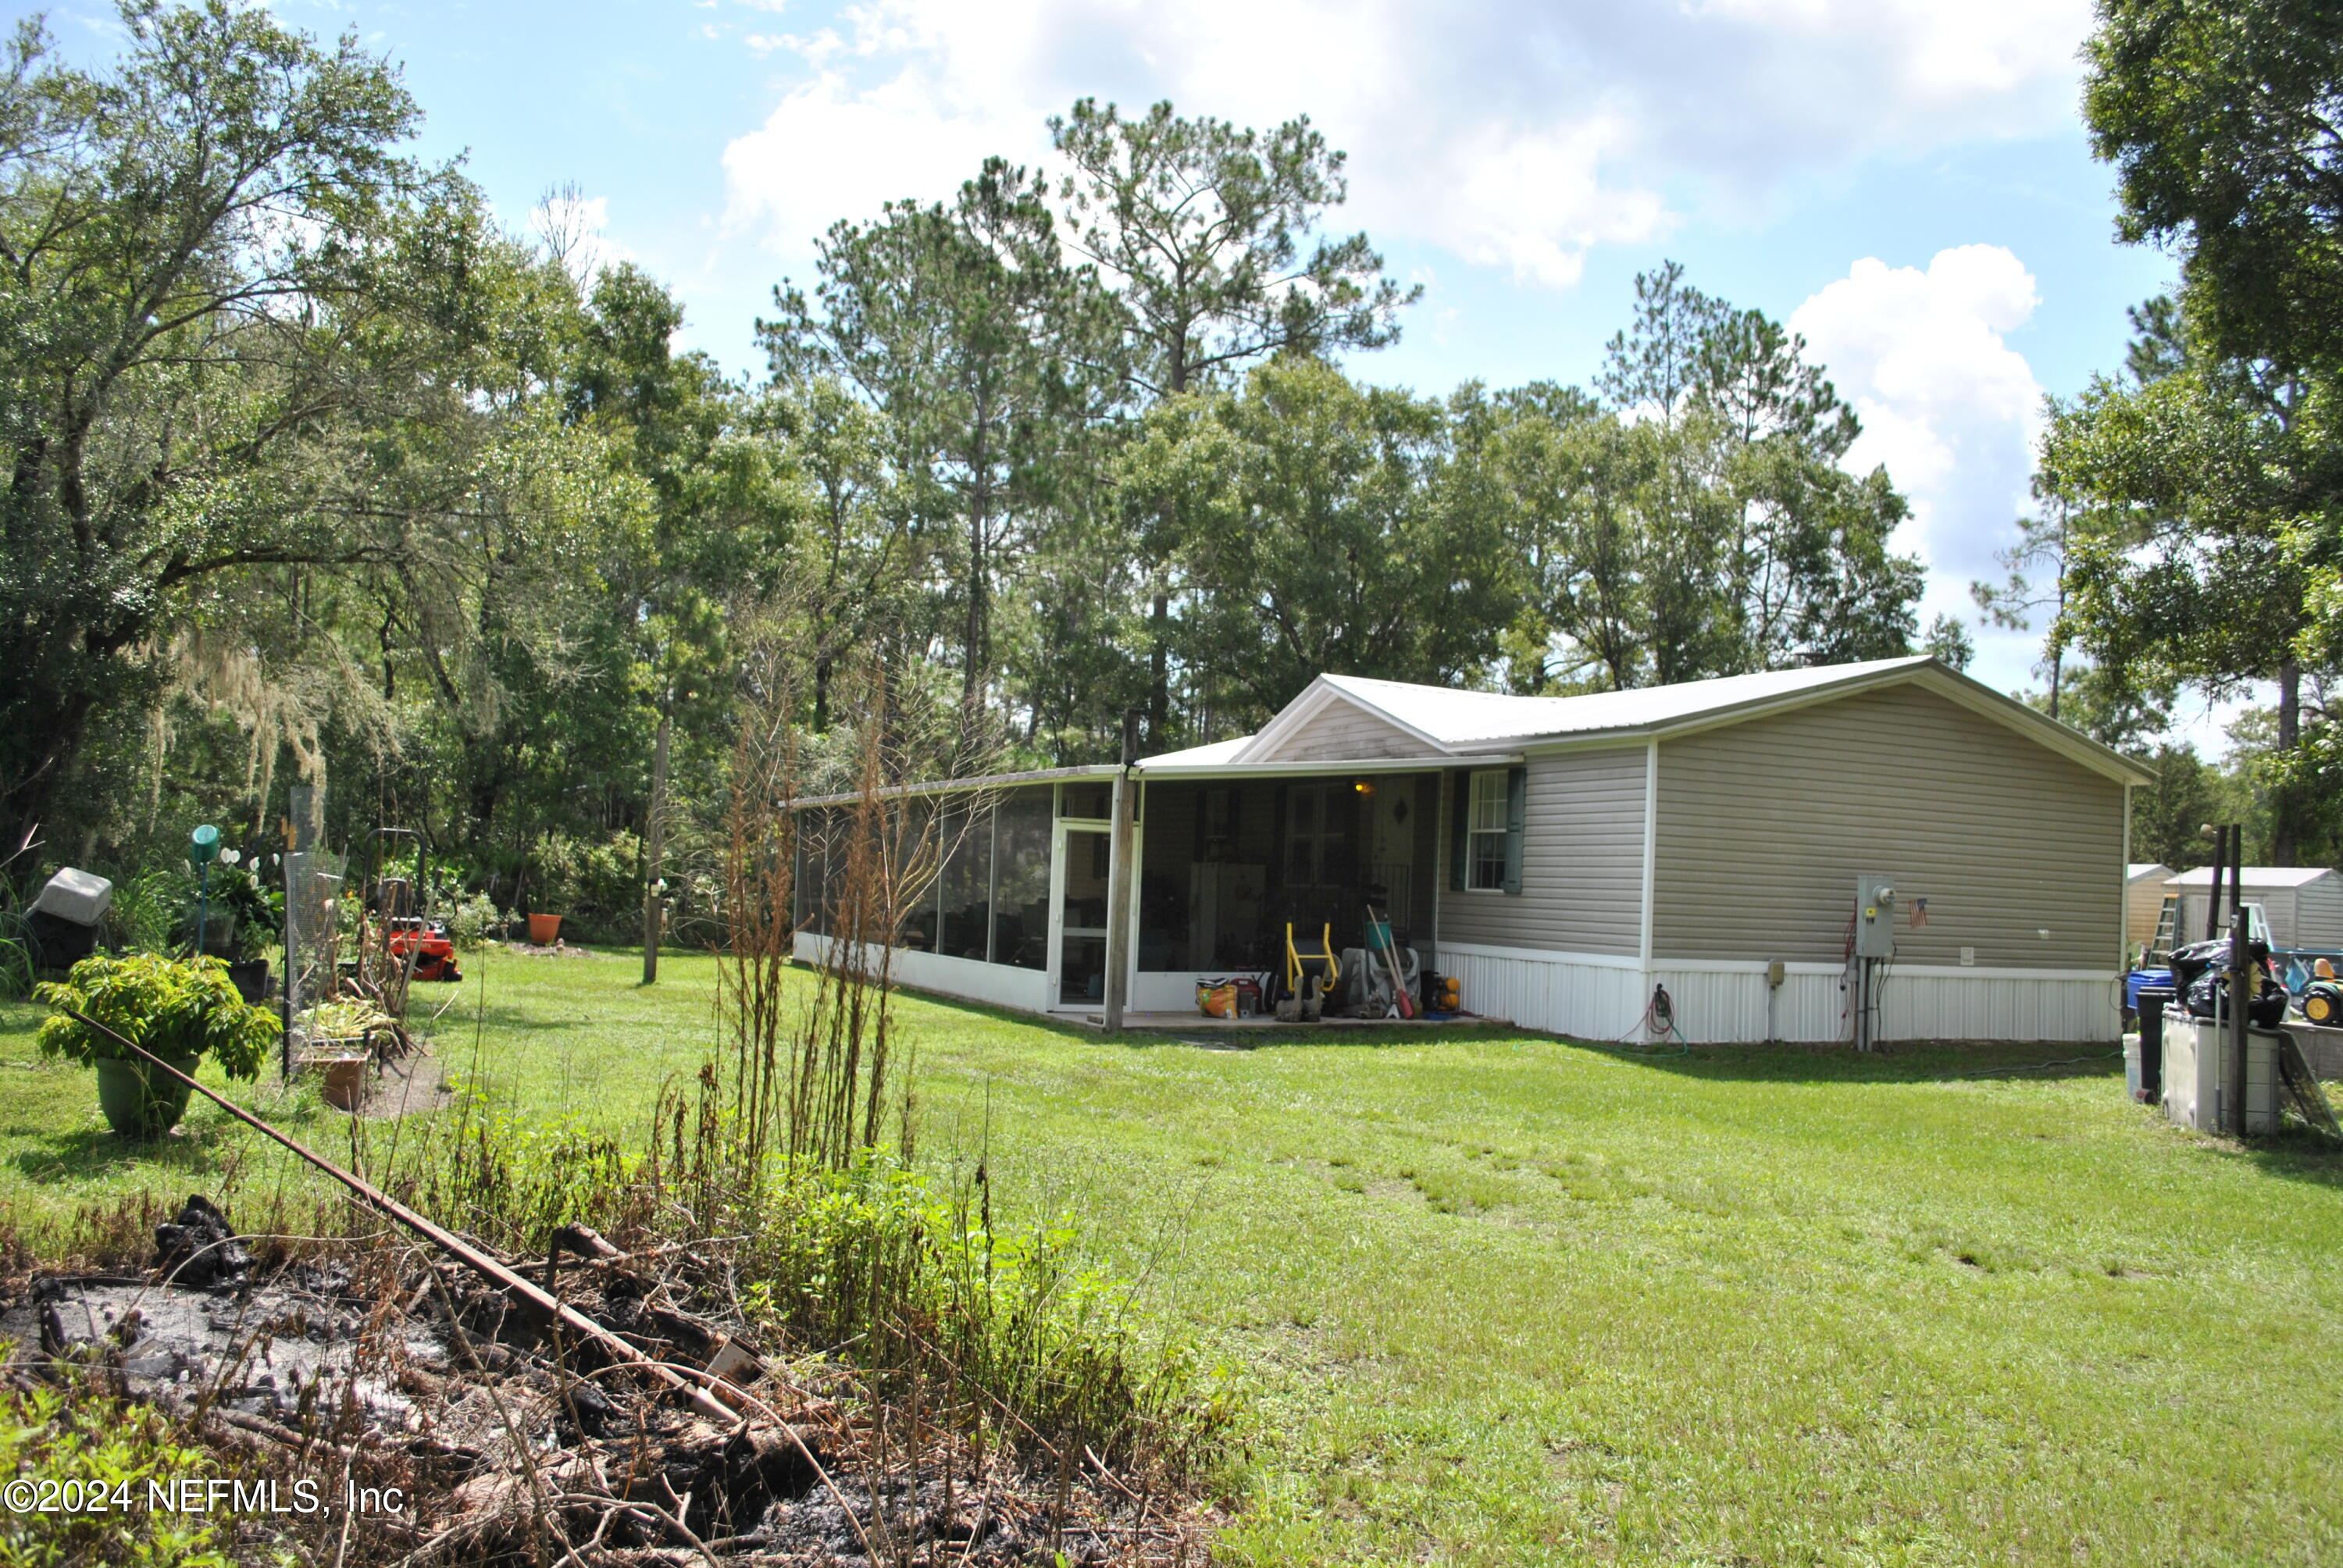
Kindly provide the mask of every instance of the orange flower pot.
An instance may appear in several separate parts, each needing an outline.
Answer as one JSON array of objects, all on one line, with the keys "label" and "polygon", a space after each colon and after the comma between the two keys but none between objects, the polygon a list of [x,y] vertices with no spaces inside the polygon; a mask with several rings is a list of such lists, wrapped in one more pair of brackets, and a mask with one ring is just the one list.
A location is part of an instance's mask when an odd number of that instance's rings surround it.
[{"label": "orange flower pot", "polygon": [[531,912],[528,918],[529,939],[534,945],[549,946],[557,944],[562,916],[556,914],[546,914]]}]

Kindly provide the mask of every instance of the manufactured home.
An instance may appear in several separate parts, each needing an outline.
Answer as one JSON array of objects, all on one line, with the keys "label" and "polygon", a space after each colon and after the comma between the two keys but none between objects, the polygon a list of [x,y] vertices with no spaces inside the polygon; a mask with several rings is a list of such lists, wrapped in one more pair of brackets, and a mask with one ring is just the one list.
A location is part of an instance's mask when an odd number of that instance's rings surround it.
[{"label": "manufactured home", "polygon": [[[1893,889],[1871,991],[1875,1039],[2113,1040],[2126,946],[2127,789],[2148,777],[2120,755],[1926,657],[1779,671],[1577,697],[1522,697],[1322,675],[1256,734],[1115,765],[948,782],[896,791],[904,811],[933,813],[949,852],[895,937],[892,973],[907,986],[1032,1011],[1156,1024],[1192,1016],[1198,980],[1279,969],[1288,932],[1363,946],[1372,904],[1425,968],[1459,979],[1465,1010],[1525,1027],[1601,1040],[1634,1034],[1662,989],[1677,1030],[1695,1042],[1851,1039],[1859,877]],[[821,831],[801,833],[799,957],[816,961],[826,950]],[[792,802],[810,829],[852,803],[832,796]]]}]

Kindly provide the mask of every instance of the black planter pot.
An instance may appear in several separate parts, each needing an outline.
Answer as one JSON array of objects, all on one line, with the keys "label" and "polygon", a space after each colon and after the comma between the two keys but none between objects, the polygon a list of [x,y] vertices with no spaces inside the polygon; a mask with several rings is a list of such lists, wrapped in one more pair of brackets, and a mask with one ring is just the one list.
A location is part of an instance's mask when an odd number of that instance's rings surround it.
[{"label": "black planter pot", "polygon": [[248,1004],[256,1004],[263,1000],[267,990],[270,970],[270,961],[265,958],[231,961],[227,966],[228,976],[243,1000]]}]

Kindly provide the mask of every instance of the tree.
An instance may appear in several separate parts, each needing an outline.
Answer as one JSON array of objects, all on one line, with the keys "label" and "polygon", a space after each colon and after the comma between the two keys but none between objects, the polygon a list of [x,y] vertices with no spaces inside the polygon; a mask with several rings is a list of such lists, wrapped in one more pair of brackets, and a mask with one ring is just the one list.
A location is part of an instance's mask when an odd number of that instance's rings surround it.
[{"label": "tree", "polygon": [[2338,83],[2343,83],[2343,10],[2310,0],[2227,6],[2192,0],[2100,0],[2098,28],[2088,42],[2084,110],[2097,156],[2117,166],[2122,237],[2177,246],[2182,255],[2188,311],[2215,356],[2234,360],[2269,359],[2291,370],[2343,366],[2343,119],[2338,119]]},{"label": "tree", "polygon": [[1957,617],[1941,613],[1931,620],[1924,640],[1925,650],[1947,667],[1958,671],[1966,671],[1974,659],[1976,647],[1966,628]]},{"label": "tree", "polygon": [[2154,782],[2132,795],[2130,859],[2136,861],[2156,861],[2183,871],[2204,864],[2211,843],[2202,830],[2207,823],[2227,823],[2237,816],[2237,808],[2217,769],[2205,763],[2189,746],[2164,743],[2146,759]]},{"label": "tree", "polygon": [[[2047,674],[2046,714],[2052,719],[2059,719],[2065,663],[2072,633],[2064,620],[2068,584],[2066,505],[2052,497],[2045,516],[2019,519],[2019,542],[1996,552],[1995,560],[2008,574],[2004,584],[1972,581],[1971,595],[1988,624],[2006,629],[2031,629],[2036,611],[2049,611],[2043,658],[2036,671]],[[2047,581],[2035,575],[2047,570]]]},{"label": "tree", "polygon": [[1858,478],[1839,467],[1860,427],[1795,337],[1757,312],[1738,310],[1684,284],[1679,265],[1638,276],[1634,323],[1613,339],[1599,385],[1611,407],[1540,393],[1513,401],[1517,427],[1493,446],[1513,498],[1519,556],[1529,576],[1528,617],[1507,636],[1515,684],[1531,689],[1624,687],[1776,668],[1797,661],[1855,659],[1900,654],[1910,647],[1922,575],[1917,562],[1887,548],[1906,508],[1882,470]]},{"label": "tree", "polygon": [[0,73],[0,316],[10,347],[0,361],[0,439],[7,443],[8,483],[0,498],[0,665],[11,673],[0,707],[0,810],[11,850],[27,841],[73,774],[95,712],[142,679],[140,652],[188,593],[210,579],[254,565],[369,559],[379,542],[352,521],[368,509],[350,470],[364,456],[338,438],[354,411],[401,397],[440,333],[462,330],[461,256],[473,238],[461,183],[393,155],[417,118],[394,72],[347,36],[329,50],[277,25],[266,12],[212,3],[187,10],[126,4],[129,50],[112,75],[90,75],[56,63],[37,24],[21,24]]},{"label": "tree", "polygon": [[1239,390],[1172,401],[1149,417],[1144,435],[1125,456],[1127,503],[1177,515],[1186,546],[1180,568],[1194,589],[1182,614],[1181,639],[1197,666],[1218,671],[1231,719],[1259,722],[1320,673],[1328,670],[1443,684],[1473,678],[1497,652],[1495,631],[1511,618],[1502,535],[1478,509],[1454,504],[1442,479],[1451,457],[1443,407],[1392,390],[1356,385],[1330,365],[1300,358],[1257,367]]},{"label": "tree", "polygon": [[811,726],[817,734],[829,730],[840,662],[881,624],[904,618],[901,588],[910,577],[908,521],[890,458],[888,434],[877,412],[833,377],[797,381],[778,391],[757,411],[756,424],[787,444],[810,493],[809,526],[803,530],[789,588],[804,626],[812,686]]},{"label": "tree", "polygon": [[[2278,684],[2277,750],[2285,756],[2301,744],[2305,656],[2317,657],[2322,634],[2311,605],[2320,559],[2333,536],[2337,453],[2326,437],[2336,399],[2331,384],[2264,361],[2221,357],[2186,310],[2153,306],[2134,317],[2143,329],[2130,361],[2153,377],[2098,378],[2073,403],[2053,402],[2039,456],[2041,490],[2066,509],[2066,598],[2061,621],[2125,702],[2159,700],[2184,685],[2226,699],[2263,679]],[[2279,809],[2270,851],[2279,864],[2291,864],[2299,846],[2298,810]]]},{"label": "tree", "polygon": [[[1227,386],[1251,364],[1282,353],[1315,356],[1384,347],[1398,338],[1397,312],[1423,292],[1383,276],[1383,260],[1363,232],[1336,239],[1314,235],[1324,215],[1345,200],[1344,154],[1331,149],[1304,116],[1264,134],[1211,117],[1185,120],[1162,101],[1134,120],[1086,97],[1049,124],[1055,149],[1072,167],[1058,191],[1067,243],[1093,266],[1121,312],[1124,344],[1118,367],[1142,407],[1204,387]],[[1170,710],[1170,584],[1159,581],[1151,592],[1147,739],[1151,745],[1164,742]],[[1141,535],[1159,570],[1177,552],[1178,540],[1160,538],[1161,519],[1146,519]]]},{"label": "tree", "polygon": [[949,581],[959,601],[963,726],[972,738],[983,710],[991,660],[992,600],[1005,566],[1022,558],[1069,433],[1096,419],[1104,391],[1103,313],[1089,278],[1063,262],[1041,177],[990,158],[950,206],[890,203],[876,224],[838,223],[820,245],[818,308],[789,285],[775,290],[779,318],[757,325],[779,384],[827,375],[852,386],[889,423],[915,516],[931,528],[947,521],[959,537]]}]

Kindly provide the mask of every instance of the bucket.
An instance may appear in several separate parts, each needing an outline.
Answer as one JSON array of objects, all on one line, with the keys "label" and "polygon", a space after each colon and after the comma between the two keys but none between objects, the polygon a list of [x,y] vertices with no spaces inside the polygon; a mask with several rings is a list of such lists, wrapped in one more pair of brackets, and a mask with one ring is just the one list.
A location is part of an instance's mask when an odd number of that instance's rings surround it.
[{"label": "bucket", "polygon": [[563,916],[531,912],[528,918],[528,933],[531,943],[539,946],[556,946]]}]

